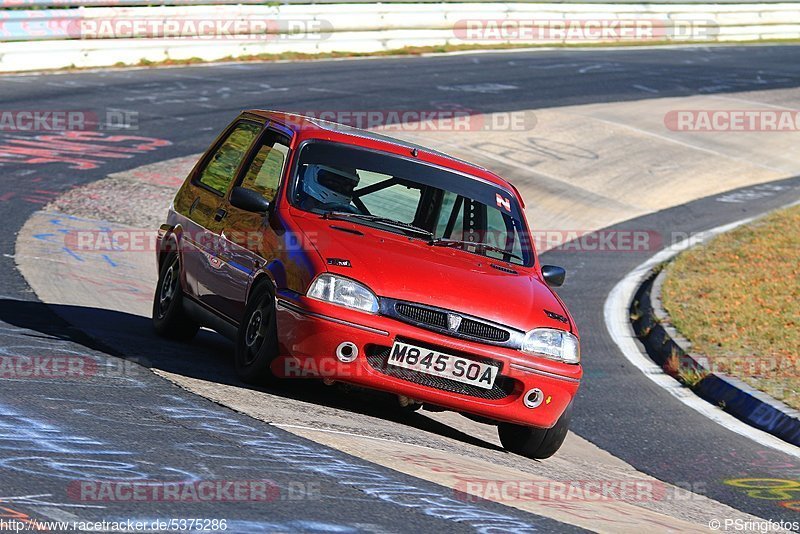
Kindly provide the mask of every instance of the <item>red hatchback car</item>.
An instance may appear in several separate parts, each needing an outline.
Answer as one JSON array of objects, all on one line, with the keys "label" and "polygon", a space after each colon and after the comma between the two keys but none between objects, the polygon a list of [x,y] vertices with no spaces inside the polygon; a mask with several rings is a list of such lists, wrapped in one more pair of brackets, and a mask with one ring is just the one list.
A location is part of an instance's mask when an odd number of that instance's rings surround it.
[{"label": "red hatchback car", "polygon": [[189,340],[203,324],[234,340],[236,371],[245,382],[262,383],[281,377],[313,376],[396,394],[403,406],[453,410],[481,421],[497,424],[502,445],[512,451],[534,458],[550,457],[562,445],[582,373],[578,334],[573,319],[551,287],[564,283],[564,269],[539,264],[524,214],[522,198],[511,184],[482,168],[428,149],[369,132],[293,114],[254,110],[243,113],[227,127],[195,166],[176,196],[159,234],[159,276],[152,316],[159,335]]}]

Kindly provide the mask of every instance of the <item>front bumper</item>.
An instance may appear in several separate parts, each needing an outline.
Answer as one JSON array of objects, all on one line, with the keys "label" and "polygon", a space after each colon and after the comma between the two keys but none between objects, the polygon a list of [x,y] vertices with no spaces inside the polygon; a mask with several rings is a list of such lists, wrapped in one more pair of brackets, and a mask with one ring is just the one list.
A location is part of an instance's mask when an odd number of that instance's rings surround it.
[{"label": "front bumper", "polygon": [[[273,365],[273,373],[286,378],[321,377],[392,393],[452,410],[494,420],[546,428],[553,426],[576,394],[582,374],[582,367],[527,355],[512,349],[463,340],[427,330],[390,318],[349,309],[294,294],[279,294],[277,301],[278,329],[282,356]],[[407,342],[478,361],[490,361],[502,368],[493,389],[488,390],[386,365],[386,356],[397,338]],[[355,343],[359,354],[352,362],[344,363],[336,357],[336,348],[344,341]],[[542,391],[542,402],[535,408],[528,408],[524,401],[525,393],[536,387]]]}]

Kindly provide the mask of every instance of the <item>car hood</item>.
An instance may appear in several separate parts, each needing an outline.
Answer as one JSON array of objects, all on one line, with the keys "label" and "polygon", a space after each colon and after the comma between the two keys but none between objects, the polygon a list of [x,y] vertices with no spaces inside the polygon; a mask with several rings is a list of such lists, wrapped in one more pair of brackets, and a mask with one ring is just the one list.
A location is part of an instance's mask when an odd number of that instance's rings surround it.
[{"label": "car hood", "polygon": [[454,248],[428,245],[424,240],[410,238],[348,221],[325,219],[311,214],[295,218],[307,241],[314,244],[330,272],[354,279],[366,285],[379,296],[425,304],[460,312],[523,330],[545,326],[571,330],[571,325],[547,315],[546,311],[567,318],[568,314],[564,307],[548,286],[537,277],[532,269],[514,266]]}]

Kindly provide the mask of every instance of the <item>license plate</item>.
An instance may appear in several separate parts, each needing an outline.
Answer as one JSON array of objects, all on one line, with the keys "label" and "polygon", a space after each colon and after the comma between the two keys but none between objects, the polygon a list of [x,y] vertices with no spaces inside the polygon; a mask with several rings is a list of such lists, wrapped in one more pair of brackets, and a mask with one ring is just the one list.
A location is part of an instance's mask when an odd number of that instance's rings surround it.
[{"label": "license plate", "polygon": [[499,368],[494,366],[412,345],[395,341],[388,359],[388,364],[395,366],[468,384],[486,389],[492,388],[499,372]]}]

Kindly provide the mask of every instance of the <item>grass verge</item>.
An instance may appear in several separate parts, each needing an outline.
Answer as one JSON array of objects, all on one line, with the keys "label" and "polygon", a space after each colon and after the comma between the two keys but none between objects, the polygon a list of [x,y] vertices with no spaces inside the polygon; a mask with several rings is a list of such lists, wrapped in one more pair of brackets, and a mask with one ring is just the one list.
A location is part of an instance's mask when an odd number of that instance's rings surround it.
[{"label": "grass verge", "polygon": [[668,267],[662,291],[663,303],[674,325],[692,344],[692,351],[708,357],[713,370],[734,376],[795,408],[800,410],[800,205],[768,215],[752,223],[716,237],[704,246],[696,247],[680,255]]},{"label": "grass verge", "polygon": [[[427,46],[412,46],[394,49],[369,52],[353,52],[341,51],[310,53],[291,52],[254,54],[250,55],[232,56],[211,60],[196,57],[184,59],[169,59],[154,61],[142,58],[136,65],[119,62],[110,66],[115,68],[134,67],[162,67],[218,63],[223,62],[253,62],[300,61],[347,58],[376,57],[418,56],[426,54],[457,52],[554,48],[628,48],[676,45],[720,46],[769,45],[800,45],[800,39],[764,39],[762,40],[721,42],[695,41],[633,41],[569,43],[543,43],[539,44],[519,43],[439,45]],[[79,67],[73,66],[48,70],[63,71],[75,71],[101,69],[103,66]]]},{"label": "grass verge", "polygon": [[[136,66],[158,66],[187,65],[205,63],[228,62],[232,61],[243,62],[296,61],[327,59],[372,57],[407,56],[466,51],[532,49],[536,48],[605,47],[628,47],[643,46],[637,42],[617,42],[615,43],[585,43],[567,44],[563,43],[543,44],[517,44],[513,43],[491,44],[474,44],[422,46],[411,46],[395,49],[366,52],[355,52],[339,51],[312,53],[291,52],[275,53],[266,53],[236,56],[230,56],[216,60],[205,60],[197,57],[186,59],[169,59],[161,61],[153,61],[142,59]],[[676,43],[668,41],[646,43],[650,45],[667,45]],[[120,62],[114,67],[122,67],[127,65]]]}]

